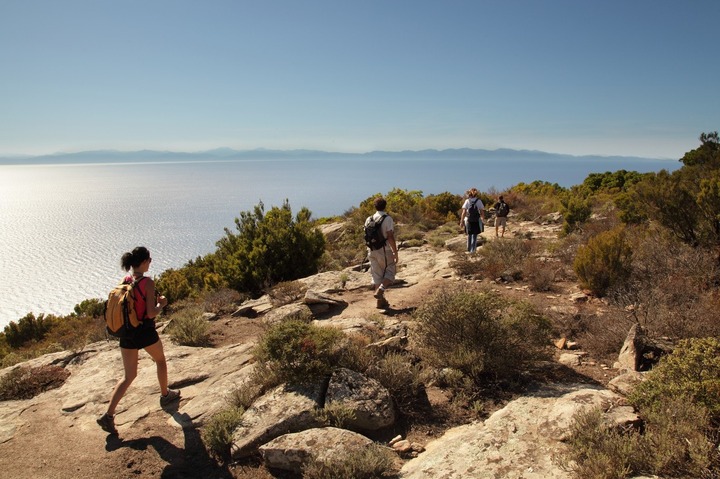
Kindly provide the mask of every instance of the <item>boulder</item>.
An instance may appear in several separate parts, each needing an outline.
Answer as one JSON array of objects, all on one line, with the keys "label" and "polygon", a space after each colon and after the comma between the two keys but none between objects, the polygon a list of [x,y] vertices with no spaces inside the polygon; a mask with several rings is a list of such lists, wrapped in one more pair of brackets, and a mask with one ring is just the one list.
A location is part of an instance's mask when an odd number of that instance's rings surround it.
[{"label": "boulder", "polygon": [[[518,478],[529,479],[569,479],[573,477],[567,465],[556,460],[567,451],[567,445],[562,441],[575,413],[597,405],[606,406],[612,413],[616,401],[620,400],[614,393],[586,384],[545,384],[527,396],[513,400],[486,420],[450,429],[440,438],[427,444],[424,452],[404,464],[399,475],[403,479],[447,478],[452,479]],[[618,421],[621,416],[614,418],[606,416],[608,421]],[[629,411],[622,409],[623,415]]]},{"label": "boulder", "polygon": [[260,298],[243,302],[237,310],[231,315],[235,317],[241,316],[242,317],[249,317],[253,318],[260,314],[270,311],[273,307],[271,300],[269,295],[265,295]]},{"label": "boulder", "polygon": [[564,353],[560,355],[558,360],[560,364],[571,367],[576,366],[580,366],[581,362],[581,355],[572,353]]},{"label": "boulder", "polygon": [[406,349],[408,344],[408,340],[407,336],[392,336],[392,337],[367,345],[367,348],[376,351],[382,355],[392,352],[404,352]]},{"label": "boulder", "polygon": [[630,329],[619,354],[618,359],[615,365],[615,369],[624,369],[634,371],[648,371],[658,362],[661,357],[672,352],[673,347],[669,342],[657,339],[653,339],[649,338],[644,330],[640,325],[636,323]]},{"label": "boulder", "polygon": [[626,396],[631,393],[637,385],[645,379],[644,374],[640,372],[631,370],[626,370],[625,372],[614,378],[608,383],[608,388],[617,393]]},{"label": "boulder", "polygon": [[571,423],[575,414],[586,411],[593,408],[598,407],[604,411],[608,411],[619,405],[625,404],[623,398],[609,390],[605,389],[598,389],[591,387],[583,387],[564,395],[556,400],[546,415],[541,427],[549,437],[559,441],[565,441],[569,436]]},{"label": "boulder", "polygon": [[290,471],[299,474],[308,463],[318,461],[333,463],[344,459],[353,451],[362,450],[372,444],[371,440],[359,434],[347,430],[331,427],[309,429],[301,432],[282,435],[259,448],[266,466],[270,468]]},{"label": "boulder", "polygon": [[308,321],[312,320],[312,312],[306,304],[298,303],[291,303],[276,308],[266,313],[262,320],[266,325],[274,325],[289,319]]},{"label": "boulder", "polygon": [[297,432],[316,427],[322,425],[315,415],[315,410],[321,402],[321,390],[320,386],[304,388],[291,388],[281,385],[258,399],[243,414],[241,425],[234,431],[231,452],[233,459],[245,457],[251,455],[262,445],[288,432]]},{"label": "boulder", "polygon": [[399,475],[403,479],[447,478],[452,479],[516,478],[533,479],[571,479],[572,475],[564,466],[553,459],[566,450],[566,445],[547,434],[545,419],[554,409],[557,402],[564,396],[592,386],[581,384],[546,384],[529,395],[516,399],[494,413],[485,422],[476,422],[450,429],[442,436],[426,445],[424,452],[404,464]]},{"label": "boulder", "polygon": [[366,377],[360,373],[345,368],[341,368],[334,372],[330,380],[325,400],[326,406],[337,405],[351,410],[354,414],[354,418],[347,420],[348,428],[366,431],[377,430],[392,425],[396,419],[396,414],[392,399],[388,391],[377,380]]},{"label": "boulder", "polygon": [[309,305],[320,304],[326,304],[332,306],[342,306],[347,305],[347,302],[333,298],[327,295],[308,290],[305,294],[303,301],[304,303]]}]

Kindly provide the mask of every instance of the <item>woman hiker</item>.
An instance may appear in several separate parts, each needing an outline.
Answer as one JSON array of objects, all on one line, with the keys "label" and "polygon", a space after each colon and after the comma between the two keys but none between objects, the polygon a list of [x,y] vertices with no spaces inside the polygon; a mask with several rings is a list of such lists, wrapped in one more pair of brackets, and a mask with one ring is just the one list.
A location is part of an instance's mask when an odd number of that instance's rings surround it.
[{"label": "woman hiker", "polygon": [[136,313],[142,324],[130,337],[124,337],[120,339],[120,348],[124,369],[124,377],[118,381],[112,393],[107,410],[97,421],[103,430],[111,434],[118,434],[114,422],[114,414],[118,404],[137,375],[139,350],[144,349],[156,363],[157,375],[161,393],[160,400],[160,406],[164,408],[180,398],[180,392],[168,388],[167,366],[162,343],[155,328],[155,318],[167,303],[167,299],[163,296],[156,294],[154,282],[152,278],[144,276],[150,266],[152,259],[147,248],[140,246],[131,251],[124,254],[121,259],[121,266],[126,271],[132,270],[132,274],[125,277],[124,282],[129,283],[135,282],[133,289]]},{"label": "woman hiker", "polygon": [[468,235],[467,242],[467,249],[469,253],[476,253],[477,241],[478,234],[482,233],[483,229],[483,225],[482,221],[485,217],[485,213],[484,206],[479,197],[479,191],[475,188],[471,188],[467,193],[467,198],[462,206],[460,222],[460,226],[465,228],[466,234]]}]

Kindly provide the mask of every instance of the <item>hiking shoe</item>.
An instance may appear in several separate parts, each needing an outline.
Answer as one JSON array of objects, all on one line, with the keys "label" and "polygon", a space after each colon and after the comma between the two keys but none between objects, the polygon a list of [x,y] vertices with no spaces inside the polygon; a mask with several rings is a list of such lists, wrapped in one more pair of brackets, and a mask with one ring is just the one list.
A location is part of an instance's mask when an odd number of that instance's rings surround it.
[{"label": "hiking shoe", "polygon": [[180,392],[177,390],[168,389],[168,392],[166,396],[161,395],[160,400],[160,404],[163,408],[167,406],[180,398]]},{"label": "hiking shoe", "polygon": [[375,298],[379,300],[384,298],[384,290],[379,288],[375,291],[374,295],[374,299]]},{"label": "hiking shoe", "polygon": [[117,435],[118,432],[114,424],[114,417],[110,416],[106,413],[96,420],[97,424],[105,431],[111,434]]},{"label": "hiking shoe", "polygon": [[379,309],[388,309],[390,306],[389,302],[383,297],[383,298],[378,299],[377,302],[376,307]]}]

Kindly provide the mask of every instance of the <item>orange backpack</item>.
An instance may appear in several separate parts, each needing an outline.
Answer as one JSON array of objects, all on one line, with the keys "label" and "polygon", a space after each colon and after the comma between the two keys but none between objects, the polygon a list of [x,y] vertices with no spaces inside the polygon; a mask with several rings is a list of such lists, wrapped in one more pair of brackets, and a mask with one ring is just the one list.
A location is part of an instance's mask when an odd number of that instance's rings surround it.
[{"label": "orange backpack", "polygon": [[[135,306],[134,292],[136,287],[145,277],[143,277],[131,282],[125,280],[112,289],[105,304],[104,313],[107,333],[115,337],[122,338],[131,336],[142,324],[142,320],[138,318]],[[140,292],[139,286],[136,291]]]}]

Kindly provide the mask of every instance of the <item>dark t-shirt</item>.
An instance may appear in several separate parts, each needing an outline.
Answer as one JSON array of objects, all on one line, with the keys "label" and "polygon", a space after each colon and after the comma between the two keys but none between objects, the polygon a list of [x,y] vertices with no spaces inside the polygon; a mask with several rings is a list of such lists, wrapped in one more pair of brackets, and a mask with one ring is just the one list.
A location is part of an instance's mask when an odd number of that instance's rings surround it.
[{"label": "dark t-shirt", "polygon": [[[494,206],[494,208],[496,212],[496,216],[501,217],[507,217],[509,210],[509,206],[504,202],[497,202]],[[505,210],[501,212],[500,209],[501,204],[505,206]]]}]

